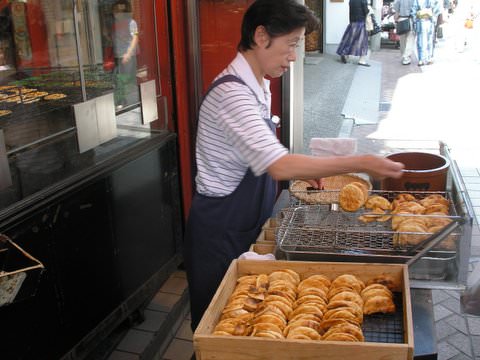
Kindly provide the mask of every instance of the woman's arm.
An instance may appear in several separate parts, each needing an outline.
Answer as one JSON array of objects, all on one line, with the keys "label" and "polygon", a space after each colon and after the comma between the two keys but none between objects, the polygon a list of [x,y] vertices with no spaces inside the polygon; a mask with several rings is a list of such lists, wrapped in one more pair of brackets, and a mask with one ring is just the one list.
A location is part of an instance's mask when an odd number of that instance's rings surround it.
[{"label": "woman's arm", "polygon": [[298,154],[289,154],[280,158],[268,167],[268,172],[275,180],[305,179],[315,179],[354,172],[361,172],[366,173],[377,179],[381,179],[389,177],[398,178],[402,175],[403,164],[381,157],[372,155],[317,157]]}]

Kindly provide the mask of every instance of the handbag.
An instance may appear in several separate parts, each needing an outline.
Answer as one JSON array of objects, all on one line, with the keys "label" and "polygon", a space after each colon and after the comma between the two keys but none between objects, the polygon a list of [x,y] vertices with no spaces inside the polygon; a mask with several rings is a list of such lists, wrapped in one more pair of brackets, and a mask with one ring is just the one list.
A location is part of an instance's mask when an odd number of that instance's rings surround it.
[{"label": "handbag", "polygon": [[410,30],[411,32],[411,27],[410,18],[406,18],[406,19],[398,21],[396,24],[396,31],[397,35],[402,35],[408,33]]},{"label": "handbag", "polygon": [[437,29],[436,36],[438,39],[442,39],[443,37],[443,28],[442,26],[438,26]]},{"label": "handbag", "polygon": [[374,35],[381,32],[382,30],[382,29],[377,22],[375,17],[374,14],[371,14],[372,21],[373,25],[373,29],[370,31],[370,35]]}]

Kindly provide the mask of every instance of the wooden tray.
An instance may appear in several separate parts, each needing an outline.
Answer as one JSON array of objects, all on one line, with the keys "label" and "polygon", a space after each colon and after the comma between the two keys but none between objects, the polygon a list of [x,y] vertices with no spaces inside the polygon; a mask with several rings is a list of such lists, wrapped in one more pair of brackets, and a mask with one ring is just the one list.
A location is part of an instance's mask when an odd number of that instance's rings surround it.
[{"label": "wooden tray", "polygon": [[[413,359],[413,328],[408,273],[407,265],[399,264],[345,263],[321,262],[281,261],[235,260],[231,264],[218,289],[193,336],[194,346],[197,360],[216,360],[220,359],[239,360],[259,359],[298,360],[309,360],[318,359],[341,360],[352,358],[359,360],[378,360],[382,359],[397,360]],[[242,336],[212,336],[215,327],[227,302],[235,287],[238,277],[249,274],[271,273],[276,270],[290,268],[297,272],[304,278],[314,274],[324,274],[331,278],[347,273],[353,274],[365,282],[382,274],[391,276],[395,282],[395,291],[401,294],[403,306],[403,343],[363,342],[352,343],[348,342],[294,340],[286,339],[280,340]]]}]

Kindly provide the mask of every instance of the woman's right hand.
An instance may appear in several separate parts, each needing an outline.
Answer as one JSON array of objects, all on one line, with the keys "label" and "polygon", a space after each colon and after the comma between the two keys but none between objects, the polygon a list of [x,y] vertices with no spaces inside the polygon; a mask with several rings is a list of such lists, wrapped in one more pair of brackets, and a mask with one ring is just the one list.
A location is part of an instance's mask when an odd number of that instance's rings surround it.
[{"label": "woman's right hand", "polygon": [[387,178],[400,178],[403,174],[402,170],[406,167],[402,163],[393,161],[384,157],[373,155],[364,155],[363,158],[365,169],[364,171],[377,180],[381,180]]},{"label": "woman's right hand", "polygon": [[309,183],[313,188],[319,190],[323,190],[324,188],[324,183],[322,178],[318,178],[320,179],[315,179],[303,180]]}]

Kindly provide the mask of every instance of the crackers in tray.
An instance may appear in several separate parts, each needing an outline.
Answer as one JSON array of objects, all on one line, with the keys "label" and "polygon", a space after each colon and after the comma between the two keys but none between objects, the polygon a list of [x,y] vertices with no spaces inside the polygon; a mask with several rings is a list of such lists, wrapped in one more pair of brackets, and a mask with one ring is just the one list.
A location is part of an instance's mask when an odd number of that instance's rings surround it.
[{"label": "crackers in tray", "polygon": [[12,111],[10,110],[2,110],[4,109],[0,110],[0,117],[8,115],[12,113]]},{"label": "crackers in tray", "polygon": [[53,93],[45,96],[44,95],[44,100],[57,100],[62,99],[68,96],[66,94],[58,93]]},{"label": "crackers in tray", "polygon": [[[367,223],[375,221],[386,221],[391,219],[391,229],[396,232],[393,237],[393,246],[397,247],[414,246],[431,235],[441,230],[453,220],[449,216],[449,202],[446,198],[439,194],[431,194],[422,199],[417,199],[414,195],[406,193],[399,193],[391,203],[387,198],[377,195],[371,195],[364,204],[365,209],[370,210],[357,218],[361,221]],[[440,243],[438,247],[444,250],[454,250],[456,246],[456,236],[450,235],[445,240]]]}]

